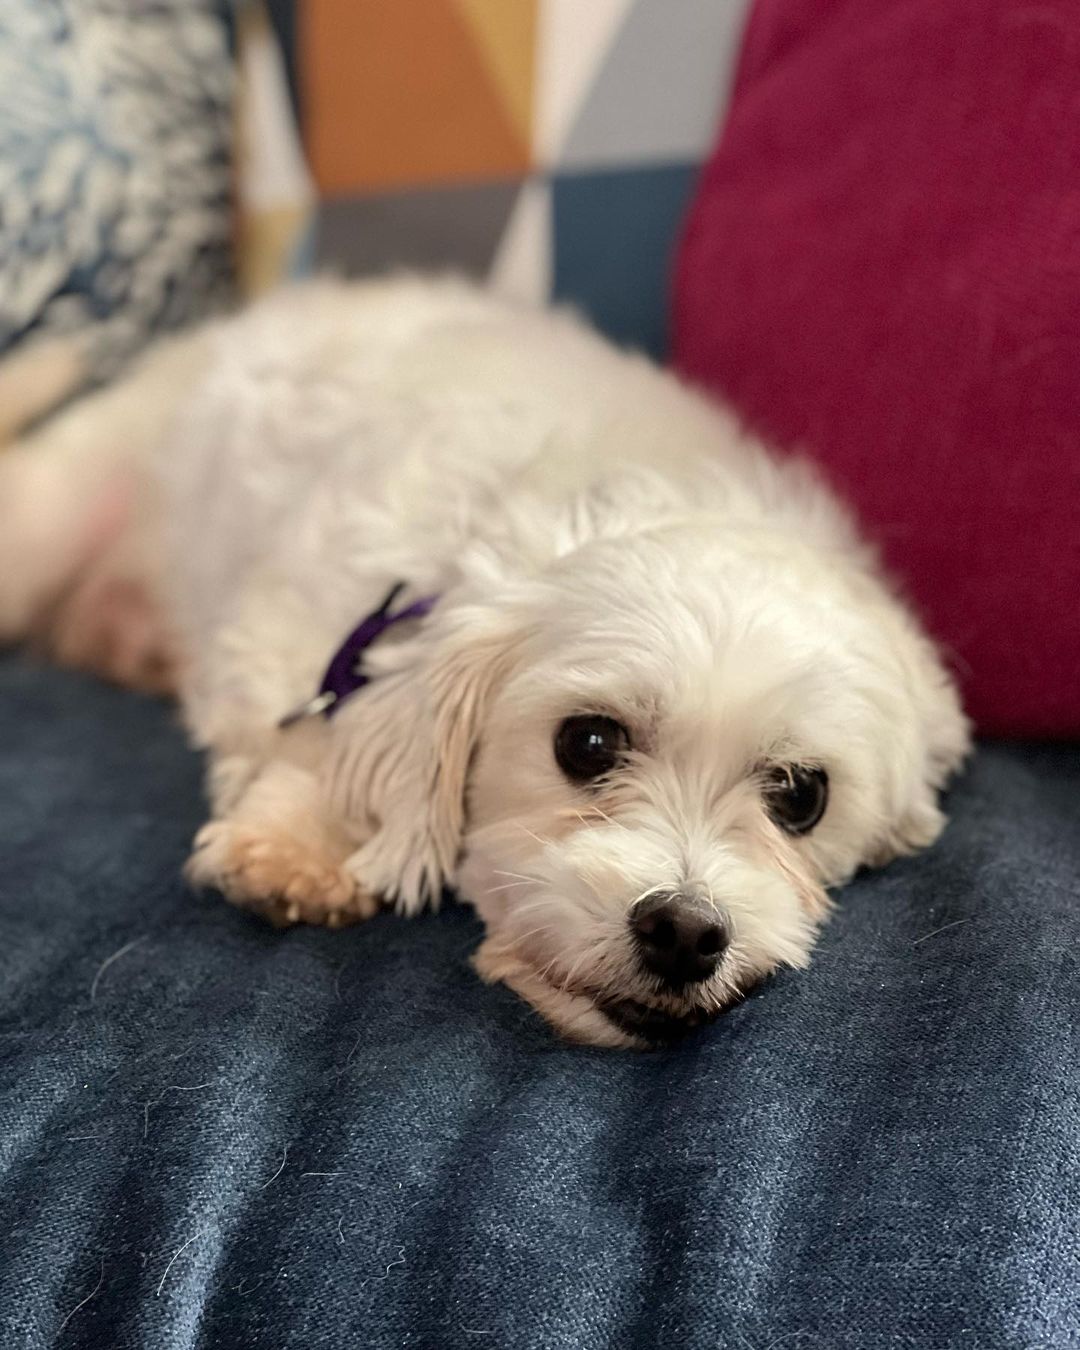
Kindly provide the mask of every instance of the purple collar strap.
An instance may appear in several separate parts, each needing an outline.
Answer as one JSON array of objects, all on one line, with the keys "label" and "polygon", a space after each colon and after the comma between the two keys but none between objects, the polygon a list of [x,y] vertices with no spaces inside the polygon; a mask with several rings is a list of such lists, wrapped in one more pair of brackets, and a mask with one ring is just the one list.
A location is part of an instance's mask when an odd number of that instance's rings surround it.
[{"label": "purple collar strap", "polygon": [[278,725],[282,730],[308,717],[321,715],[329,717],[345,699],[368,684],[372,677],[363,671],[363,656],[367,649],[389,629],[402,622],[421,618],[427,615],[439,599],[437,595],[423,597],[392,613],[392,605],[405,586],[406,582],[398,582],[392,588],[379,607],[361,620],[340,645],[328,665],[317,694],[311,699],[282,718]]}]

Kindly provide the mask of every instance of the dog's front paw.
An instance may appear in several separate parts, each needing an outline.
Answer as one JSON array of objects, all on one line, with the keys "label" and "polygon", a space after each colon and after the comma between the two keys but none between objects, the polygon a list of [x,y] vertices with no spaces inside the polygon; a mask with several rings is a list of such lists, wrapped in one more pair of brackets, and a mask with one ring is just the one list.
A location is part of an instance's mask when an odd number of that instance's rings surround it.
[{"label": "dog's front paw", "polygon": [[185,876],[194,887],[218,889],[230,902],[258,913],[279,928],[303,922],[335,928],[371,917],[379,908],[378,902],[359,887],[353,877],[341,866],[292,836],[229,821],[213,821],[202,828],[196,837],[193,852],[185,868]]}]

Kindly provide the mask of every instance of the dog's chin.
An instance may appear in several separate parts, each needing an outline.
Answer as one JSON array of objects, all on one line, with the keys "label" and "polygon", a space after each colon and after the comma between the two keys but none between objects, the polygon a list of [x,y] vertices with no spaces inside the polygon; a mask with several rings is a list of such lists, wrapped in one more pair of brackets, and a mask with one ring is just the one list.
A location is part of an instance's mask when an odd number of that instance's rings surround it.
[{"label": "dog's chin", "polygon": [[730,1003],[711,1008],[691,1007],[682,1012],[674,1011],[632,998],[606,998],[601,995],[596,997],[595,1004],[612,1025],[629,1037],[654,1049],[675,1044],[697,1029],[713,1021]]},{"label": "dog's chin", "polygon": [[712,998],[707,1006],[693,1003],[688,998],[666,995],[632,997],[609,990],[595,990],[586,987],[564,988],[550,982],[516,953],[502,948],[489,939],[482,944],[473,960],[479,975],[489,982],[502,981],[534,1007],[561,1035],[578,1043],[617,1048],[656,1049],[674,1045],[744,999],[746,990],[732,987],[721,997]]}]

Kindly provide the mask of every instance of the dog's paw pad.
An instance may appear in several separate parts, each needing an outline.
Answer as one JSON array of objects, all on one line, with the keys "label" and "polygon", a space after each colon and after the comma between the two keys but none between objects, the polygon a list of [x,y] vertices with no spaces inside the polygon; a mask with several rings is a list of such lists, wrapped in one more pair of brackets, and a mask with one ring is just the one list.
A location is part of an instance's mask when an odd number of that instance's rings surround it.
[{"label": "dog's paw pad", "polygon": [[343,868],[325,860],[305,844],[285,834],[269,833],[247,826],[219,820],[203,827],[195,838],[194,849],[186,869],[187,879],[197,887],[218,889],[232,903],[258,913],[279,928],[299,923],[339,927],[371,917],[380,906],[359,888],[353,877]]}]

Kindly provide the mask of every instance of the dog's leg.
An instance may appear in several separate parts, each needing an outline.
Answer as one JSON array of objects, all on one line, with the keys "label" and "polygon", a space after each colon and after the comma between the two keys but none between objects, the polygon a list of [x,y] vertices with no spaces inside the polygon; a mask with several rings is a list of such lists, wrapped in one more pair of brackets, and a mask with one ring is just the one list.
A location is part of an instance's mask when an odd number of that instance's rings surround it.
[{"label": "dog's leg", "polygon": [[[218,889],[233,903],[261,914],[278,927],[300,922],[334,927],[368,918],[380,908],[377,900],[362,891],[343,864],[354,846],[328,815],[316,775],[306,768],[281,760],[271,762],[253,775],[243,791],[225,790],[211,770],[211,785],[222,804],[234,798],[225,815],[206,824],[195,838],[194,850],[186,868],[186,876],[195,886]],[[226,778],[234,783],[244,775],[232,756]]]},{"label": "dog's leg", "polygon": [[[189,387],[203,361],[198,335],[164,345],[111,387],[83,397],[11,445],[0,446],[0,644],[35,638],[60,662],[94,671],[127,684],[158,690],[172,689],[175,656],[160,597],[161,540],[152,462],[184,389]],[[0,374],[0,396],[11,376],[6,366]],[[31,390],[30,407],[40,400],[45,386]],[[16,423],[27,411],[20,406],[8,419]]]},{"label": "dog's leg", "polygon": [[88,568],[120,539],[128,525],[132,493],[130,478],[108,445],[80,444],[70,432],[71,422],[66,419],[26,440],[0,450],[0,641],[21,641],[42,625],[44,615]]},{"label": "dog's leg", "polygon": [[141,565],[134,539],[127,535],[93,561],[60,595],[42,607],[34,619],[30,635],[48,656],[59,664],[87,671],[127,687],[160,694],[172,694],[176,691],[178,662],[175,644],[169,631],[162,605],[157,598],[153,562]]}]

